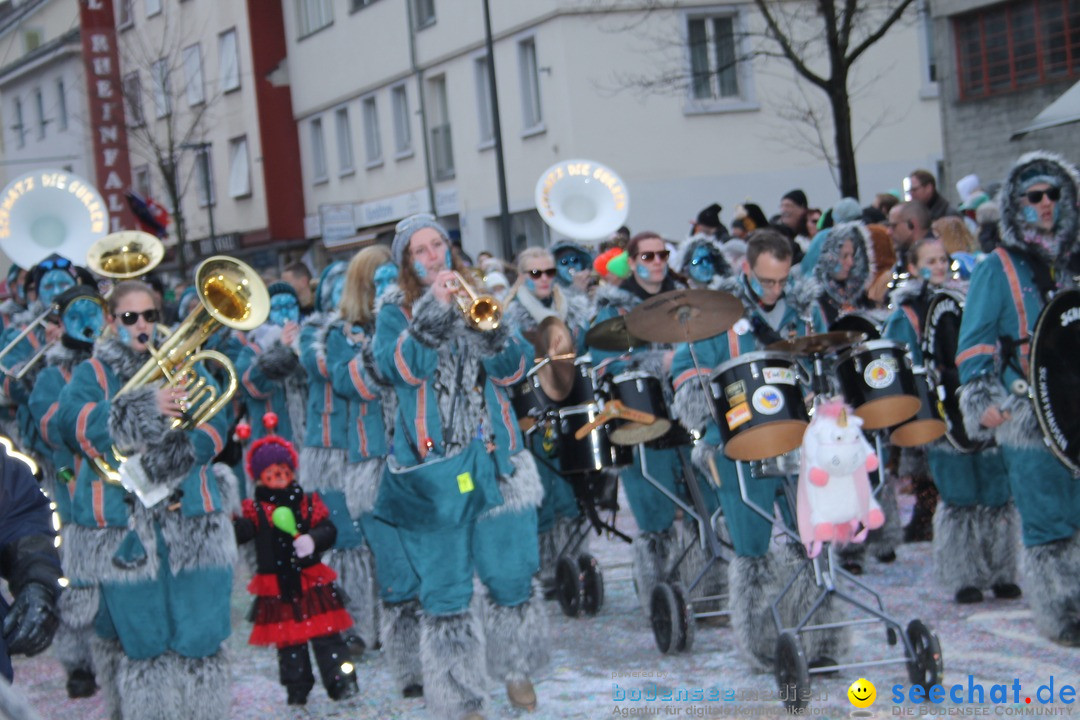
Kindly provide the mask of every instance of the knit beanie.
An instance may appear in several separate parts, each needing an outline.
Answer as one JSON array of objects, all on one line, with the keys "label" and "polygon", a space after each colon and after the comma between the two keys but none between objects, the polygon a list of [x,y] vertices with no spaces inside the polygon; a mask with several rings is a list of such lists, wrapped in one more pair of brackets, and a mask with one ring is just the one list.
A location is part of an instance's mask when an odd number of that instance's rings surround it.
[{"label": "knit beanie", "polygon": [[281,294],[289,294],[298,300],[299,300],[298,296],[294,288],[286,282],[279,281],[271,284],[267,289],[270,297]]},{"label": "knit beanie", "polygon": [[802,208],[808,208],[808,200],[804,192],[800,189],[793,189],[783,196],[782,200],[786,199],[791,201]]},{"label": "knit beanie", "polygon": [[426,213],[420,213],[408,217],[402,220],[396,225],[394,238],[392,242],[391,249],[395,263],[400,267],[402,267],[404,255],[413,234],[422,228],[433,228],[445,239],[450,238],[447,230],[439,223],[433,215]]}]

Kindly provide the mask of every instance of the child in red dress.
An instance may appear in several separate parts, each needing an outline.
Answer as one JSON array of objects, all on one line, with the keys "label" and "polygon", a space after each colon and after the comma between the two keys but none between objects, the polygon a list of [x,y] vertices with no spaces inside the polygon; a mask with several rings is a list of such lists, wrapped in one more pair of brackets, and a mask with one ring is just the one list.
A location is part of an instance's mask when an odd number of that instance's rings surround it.
[{"label": "child in red dress", "polygon": [[[318,493],[305,494],[296,480],[297,454],[290,442],[272,434],[254,442],[247,456],[248,471],[257,484],[253,499],[244,499],[242,516],[233,520],[238,544],[254,540],[256,548],[256,574],[247,588],[255,597],[251,616],[254,626],[248,642],[253,645],[275,645],[278,650],[280,683],[287,689],[289,705],[304,705],[314,682],[307,644],[311,643],[324,685],[331,700],[343,700],[359,692],[347,645],[340,633],[353,625],[339,590],[333,584],[336,574],[320,561],[320,553],[333,546],[337,532]],[[277,420],[270,412],[264,422],[272,433]]]}]

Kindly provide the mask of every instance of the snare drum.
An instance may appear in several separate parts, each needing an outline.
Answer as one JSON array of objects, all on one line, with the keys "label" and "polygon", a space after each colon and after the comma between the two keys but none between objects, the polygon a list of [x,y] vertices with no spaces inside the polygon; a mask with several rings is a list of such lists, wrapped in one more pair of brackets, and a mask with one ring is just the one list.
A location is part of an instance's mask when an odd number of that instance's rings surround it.
[{"label": "snare drum", "polygon": [[633,371],[616,375],[607,380],[605,390],[608,400],[619,400],[625,407],[654,415],[656,419],[650,424],[620,420],[614,421],[614,427],[610,434],[611,441],[618,445],[636,445],[656,440],[668,433],[672,425],[669,419],[661,381],[657,378],[643,372]]},{"label": "snare drum", "polygon": [[828,332],[849,331],[862,333],[865,340],[874,340],[880,338],[880,330],[878,325],[869,314],[859,311],[853,311],[837,318],[828,328]]},{"label": "snare drum", "polygon": [[918,447],[937,440],[946,434],[946,425],[937,412],[937,398],[936,389],[931,383],[924,367],[915,367],[913,373],[920,403],[920,407],[914,418],[891,431],[890,442],[899,447]]},{"label": "snare drum", "polygon": [[632,447],[616,445],[611,442],[609,435],[609,424],[596,427],[580,441],[574,437],[577,431],[596,419],[600,412],[599,405],[594,402],[586,405],[558,409],[559,460],[561,473],[569,474],[597,471],[606,468],[616,468],[630,465],[633,460]]},{"label": "snare drum", "polygon": [[527,431],[534,427],[539,417],[548,409],[543,400],[536,377],[532,376],[506,389],[519,426],[522,431]]},{"label": "snare drum", "polygon": [[910,360],[902,344],[888,340],[873,340],[852,347],[836,356],[835,369],[840,389],[846,401],[854,407],[856,415],[863,419],[863,430],[882,429],[898,425],[912,417],[919,411],[920,403]]},{"label": "snare drum", "polygon": [[711,385],[726,456],[734,460],[755,461],[782,455],[799,447],[808,422],[808,413],[798,381],[799,373],[796,358],[786,353],[771,351],[760,351],[739,356],[719,366],[712,376]]}]

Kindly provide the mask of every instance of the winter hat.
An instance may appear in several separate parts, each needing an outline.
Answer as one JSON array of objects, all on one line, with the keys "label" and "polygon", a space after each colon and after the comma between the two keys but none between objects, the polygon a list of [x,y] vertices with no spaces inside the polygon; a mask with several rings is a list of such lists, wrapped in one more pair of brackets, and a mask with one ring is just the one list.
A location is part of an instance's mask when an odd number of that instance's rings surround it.
[{"label": "winter hat", "polygon": [[420,213],[408,217],[398,222],[395,228],[395,236],[390,247],[395,263],[400,267],[402,267],[404,255],[413,234],[422,228],[434,228],[449,243],[449,235],[446,229],[439,223],[433,215],[426,213]]},{"label": "winter hat", "polygon": [[333,281],[338,275],[342,275],[346,272],[347,266],[344,261],[335,261],[322,270],[317,286],[315,301],[315,308],[317,312],[322,312],[325,310],[333,310],[330,306],[331,302],[330,291]]},{"label": "winter hat", "polygon": [[290,294],[298,300],[298,296],[294,288],[290,284],[280,281],[271,284],[267,289],[270,297],[281,294]]},{"label": "winter hat", "polygon": [[32,268],[30,271],[27,286],[37,288],[41,280],[45,274],[53,270],[60,270],[69,274],[78,284],[82,283],[83,276],[72,262],[66,258],[54,253],[50,255]]},{"label": "winter hat", "polygon": [[857,200],[846,196],[836,203],[832,209],[832,217],[834,224],[857,221],[861,219],[862,215],[862,210]]},{"label": "winter hat", "polygon": [[968,199],[975,191],[979,189],[980,183],[978,176],[974,174],[969,174],[960,179],[956,184],[956,190],[962,202],[966,203]]},{"label": "winter hat", "polygon": [[505,289],[509,287],[510,284],[505,275],[499,271],[493,271],[484,275],[483,279],[486,287],[493,290],[501,287]]},{"label": "winter hat", "polygon": [[97,292],[95,287],[86,285],[76,285],[57,295],[53,302],[60,310],[61,315],[66,310],[67,306],[75,300],[81,298],[89,298],[104,306],[104,301],[99,293]]},{"label": "winter hat", "polygon": [[723,208],[717,203],[714,203],[699,212],[696,219],[696,223],[711,228],[719,228],[721,224],[719,215]]},{"label": "winter hat", "polygon": [[284,438],[272,433],[277,425],[278,419],[275,413],[269,412],[264,415],[263,423],[271,433],[255,441],[247,453],[246,464],[250,477],[257,482],[265,469],[275,464],[284,464],[295,471],[298,465],[298,456],[292,444]]},{"label": "winter hat", "polygon": [[790,191],[782,197],[782,200],[786,199],[791,201],[802,208],[808,208],[808,201],[804,192],[800,189],[795,189]]},{"label": "winter hat", "polygon": [[737,213],[743,221],[744,228],[749,232],[769,226],[768,220],[763,211],[757,204],[751,203],[745,203]]},{"label": "winter hat", "polygon": [[896,256],[891,237],[886,227],[879,224],[871,224],[866,226],[869,234],[873,250],[873,259],[874,265],[873,272],[875,276],[893,267],[896,262]]}]

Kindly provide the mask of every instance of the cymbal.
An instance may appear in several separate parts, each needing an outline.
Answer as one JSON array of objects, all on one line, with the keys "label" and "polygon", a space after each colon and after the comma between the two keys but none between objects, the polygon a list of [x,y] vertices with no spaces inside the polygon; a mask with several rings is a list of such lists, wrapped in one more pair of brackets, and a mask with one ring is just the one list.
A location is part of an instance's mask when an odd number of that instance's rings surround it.
[{"label": "cymbal", "polygon": [[626,315],[627,329],[636,336],[655,343],[674,343],[700,340],[717,335],[731,328],[744,312],[742,303],[732,294],[718,290],[702,289],[686,289],[663,293],[643,301]]},{"label": "cymbal", "polygon": [[622,350],[629,350],[649,343],[645,340],[636,337],[628,331],[625,316],[617,316],[598,323],[588,330],[585,337],[587,346],[603,350],[617,351]]},{"label": "cymbal", "polygon": [[823,354],[835,349],[852,345],[865,340],[865,333],[852,331],[835,331],[833,332],[815,334],[777,342],[770,344],[766,349],[801,355]]},{"label": "cymbal", "polygon": [[[573,337],[568,327],[558,318],[548,317],[538,325],[536,347],[538,355],[537,363],[547,359],[546,363],[536,371],[538,383],[546,396],[555,402],[560,402],[566,398],[573,387],[575,374]],[[543,357],[539,353],[547,353]]]}]

